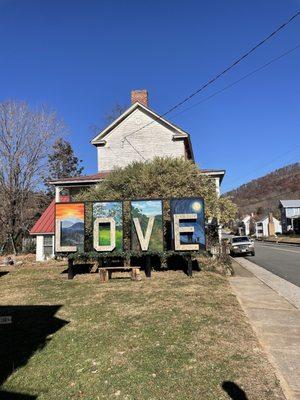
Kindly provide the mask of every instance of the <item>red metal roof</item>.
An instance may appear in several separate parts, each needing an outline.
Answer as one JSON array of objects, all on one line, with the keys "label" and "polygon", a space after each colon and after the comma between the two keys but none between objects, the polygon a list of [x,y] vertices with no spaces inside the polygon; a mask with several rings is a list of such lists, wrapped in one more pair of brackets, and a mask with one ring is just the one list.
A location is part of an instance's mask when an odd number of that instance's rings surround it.
[{"label": "red metal roof", "polygon": [[[47,234],[54,234],[55,226],[55,219],[54,221],[55,213],[55,199],[52,200],[52,201],[46,209],[30,231],[31,236],[32,235]],[[69,200],[69,196],[60,196],[60,201],[63,202],[68,202]]]}]

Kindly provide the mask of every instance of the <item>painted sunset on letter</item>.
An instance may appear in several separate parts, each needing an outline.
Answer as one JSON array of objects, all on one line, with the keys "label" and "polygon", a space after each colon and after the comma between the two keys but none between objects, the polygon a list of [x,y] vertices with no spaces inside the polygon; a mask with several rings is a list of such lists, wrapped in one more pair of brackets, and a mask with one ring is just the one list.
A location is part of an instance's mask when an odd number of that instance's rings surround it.
[{"label": "painted sunset on letter", "polygon": [[56,218],[61,219],[78,219],[82,220],[84,217],[84,204],[82,203],[65,203],[67,204],[62,203],[60,204],[56,204]]},{"label": "painted sunset on letter", "polygon": [[62,203],[60,204],[56,204],[56,223],[61,222],[61,246],[83,246],[84,240],[84,203],[68,203],[64,204]]}]

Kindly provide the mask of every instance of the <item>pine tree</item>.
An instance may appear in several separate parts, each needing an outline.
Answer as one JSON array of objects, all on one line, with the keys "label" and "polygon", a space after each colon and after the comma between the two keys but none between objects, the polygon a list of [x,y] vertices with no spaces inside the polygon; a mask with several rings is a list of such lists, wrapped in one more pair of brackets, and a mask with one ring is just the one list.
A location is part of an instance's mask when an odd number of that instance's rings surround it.
[{"label": "pine tree", "polygon": [[49,185],[47,182],[52,180],[71,177],[81,175],[84,168],[79,164],[83,161],[78,159],[79,158],[75,156],[71,143],[61,138],[56,140],[52,148],[52,152],[48,156],[48,175],[46,179],[45,178],[45,183],[48,189],[48,193],[52,195],[54,192],[53,186]]}]

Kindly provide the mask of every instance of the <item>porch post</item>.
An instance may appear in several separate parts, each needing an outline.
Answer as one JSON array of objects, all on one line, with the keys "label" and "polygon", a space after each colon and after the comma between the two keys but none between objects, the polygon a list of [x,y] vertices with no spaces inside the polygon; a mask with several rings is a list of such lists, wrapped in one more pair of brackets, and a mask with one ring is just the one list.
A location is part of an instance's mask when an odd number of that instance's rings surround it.
[{"label": "porch post", "polygon": [[59,186],[55,186],[55,201],[56,203],[60,202],[60,194],[61,188]]}]

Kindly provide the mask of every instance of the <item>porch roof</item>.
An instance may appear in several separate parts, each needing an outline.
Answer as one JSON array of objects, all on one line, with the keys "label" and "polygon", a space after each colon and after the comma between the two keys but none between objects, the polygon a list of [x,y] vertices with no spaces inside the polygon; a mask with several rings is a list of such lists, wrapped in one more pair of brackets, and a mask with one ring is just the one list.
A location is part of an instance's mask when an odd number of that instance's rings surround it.
[{"label": "porch roof", "polygon": [[85,185],[94,184],[106,178],[110,171],[103,171],[97,173],[88,175],[71,177],[67,178],[63,178],[55,180],[49,181],[48,183],[54,186],[59,186],[63,185],[64,186]]}]

